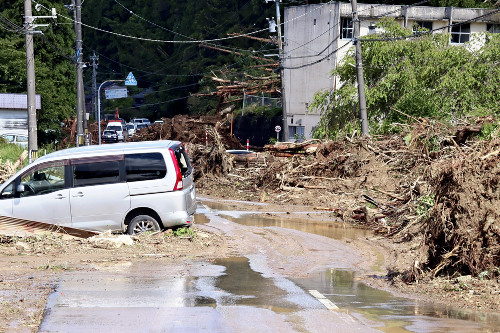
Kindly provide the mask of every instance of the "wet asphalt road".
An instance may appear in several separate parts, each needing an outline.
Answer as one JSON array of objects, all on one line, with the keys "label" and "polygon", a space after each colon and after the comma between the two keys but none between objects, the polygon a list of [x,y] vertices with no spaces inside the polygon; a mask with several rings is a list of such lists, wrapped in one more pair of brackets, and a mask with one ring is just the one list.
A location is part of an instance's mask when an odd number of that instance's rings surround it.
[{"label": "wet asphalt road", "polygon": [[[120,261],[96,264],[90,271],[65,272],[57,289],[49,298],[39,332],[318,332],[372,332],[381,331],[393,333],[406,332],[494,332],[500,321],[498,317],[483,318],[476,314],[466,313],[452,309],[437,308],[404,299],[398,299],[387,293],[368,287],[360,282],[353,270],[342,270],[342,261],[340,257],[336,267],[315,272],[306,278],[296,279],[287,278],[284,272],[273,271],[266,262],[272,257],[257,247],[256,251],[241,256],[221,259],[210,262],[198,262],[168,263],[153,259],[139,262]],[[239,224],[226,218],[229,212],[214,211],[202,206],[198,213],[205,214],[211,226],[233,233],[237,228],[245,228],[249,221]],[[354,237],[350,231],[343,237]],[[257,225],[265,227],[260,220]]]}]

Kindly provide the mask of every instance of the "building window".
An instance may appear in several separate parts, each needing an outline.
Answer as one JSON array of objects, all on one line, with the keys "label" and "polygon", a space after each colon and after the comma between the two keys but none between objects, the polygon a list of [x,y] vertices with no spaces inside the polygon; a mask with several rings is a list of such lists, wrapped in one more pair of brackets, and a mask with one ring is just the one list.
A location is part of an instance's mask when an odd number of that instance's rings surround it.
[{"label": "building window", "polygon": [[353,24],[352,19],[348,18],[341,18],[341,39],[352,39],[353,37]]},{"label": "building window", "polygon": [[[470,26],[469,22],[464,24],[460,24],[454,25],[452,26],[451,37],[451,43],[456,43],[461,44],[469,41],[470,35]],[[452,23],[455,24],[457,23]]]},{"label": "building window", "polygon": [[432,31],[433,27],[433,23],[430,21],[417,21],[413,24],[412,29],[413,34],[416,34],[421,33],[425,31]]},{"label": "building window", "polygon": [[306,140],[305,139],[305,127],[303,126],[288,126],[289,139],[294,139],[300,141]]},{"label": "building window", "polygon": [[491,33],[500,33],[500,24],[487,24],[487,31]]}]

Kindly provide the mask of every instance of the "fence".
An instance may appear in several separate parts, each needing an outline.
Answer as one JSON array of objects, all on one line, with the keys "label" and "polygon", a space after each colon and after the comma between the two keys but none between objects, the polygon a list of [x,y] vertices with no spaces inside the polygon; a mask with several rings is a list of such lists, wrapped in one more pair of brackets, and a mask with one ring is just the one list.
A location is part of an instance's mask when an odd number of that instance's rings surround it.
[{"label": "fence", "polygon": [[244,114],[245,108],[245,107],[254,106],[269,106],[274,107],[281,106],[281,100],[280,98],[276,98],[266,97],[262,94],[261,96],[255,95],[249,95],[244,93],[243,98],[242,114]]}]

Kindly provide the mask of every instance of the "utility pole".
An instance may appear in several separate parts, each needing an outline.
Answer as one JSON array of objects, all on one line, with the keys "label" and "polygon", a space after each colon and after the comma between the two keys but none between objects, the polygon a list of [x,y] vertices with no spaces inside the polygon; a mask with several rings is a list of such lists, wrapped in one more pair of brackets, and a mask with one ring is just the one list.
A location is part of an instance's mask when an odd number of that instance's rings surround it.
[{"label": "utility pole", "polygon": [[364,78],[363,74],[362,57],[361,51],[360,28],[360,21],[358,17],[357,8],[357,0],[351,0],[354,33],[354,37],[356,60],[356,68],[358,88],[359,105],[360,113],[361,129],[363,135],[368,136],[369,134],[366,105],[366,100]]},{"label": "utility pole", "polygon": [[265,0],[267,4],[270,1],[274,1],[276,6],[276,25],[278,38],[279,58],[279,67],[281,86],[281,101],[282,105],[283,127],[283,141],[287,142],[288,138],[288,133],[287,114],[285,93],[284,76],[284,70],[283,66],[284,60],[283,44],[281,28],[280,2],[281,0]]},{"label": "utility pole", "polygon": [[36,158],[38,149],[37,142],[37,130],[36,107],[35,73],[34,60],[34,48],[33,44],[34,24],[34,20],[32,13],[31,0],[24,0],[24,10],[25,22],[24,22],[26,31],[25,35],[26,51],[27,81],[27,100],[28,122],[28,142],[29,162]]},{"label": "utility pole", "polygon": [[83,81],[82,58],[82,39],[81,16],[81,0],[72,0],[72,4],[74,11],[75,31],[76,35],[75,54],[75,59],[77,71],[76,83],[77,103],[76,107],[77,121],[77,127],[76,144],[77,148],[82,142],[83,144],[84,128],[85,109],[84,106],[85,102],[84,98]]},{"label": "utility pole", "polygon": [[94,119],[98,120],[97,119],[97,87],[96,80],[98,63],[99,57],[95,55],[94,51],[93,54],[90,58],[92,62],[93,73],[92,76],[92,102],[94,115]]}]

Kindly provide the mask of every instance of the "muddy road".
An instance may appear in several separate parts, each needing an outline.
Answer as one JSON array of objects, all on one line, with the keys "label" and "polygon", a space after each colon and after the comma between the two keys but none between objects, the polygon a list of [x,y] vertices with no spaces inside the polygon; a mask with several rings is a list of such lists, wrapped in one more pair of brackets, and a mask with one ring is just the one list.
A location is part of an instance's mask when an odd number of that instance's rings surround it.
[{"label": "muddy road", "polygon": [[[176,260],[171,260],[162,253],[148,253],[148,247],[141,253],[119,256],[105,261],[95,257],[79,269],[61,272],[47,301],[39,332],[86,332],[90,331],[127,332],[357,332],[496,332],[500,326],[500,316],[429,304],[422,300],[410,299],[388,292],[389,287],[384,280],[384,250],[375,246],[370,240],[373,236],[366,231],[348,227],[317,212],[296,210],[292,213],[283,210],[271,211],[261,206],[202,198],[196,218],[201,235],[222,235],[217,247],[204,253],[194,245],[190,256],[190,246],[176,249],[185,252]],[[209,242],[215,241],[213,237],[202,236]]]}]

